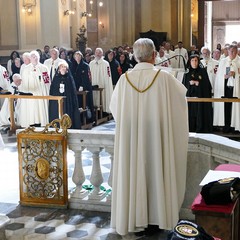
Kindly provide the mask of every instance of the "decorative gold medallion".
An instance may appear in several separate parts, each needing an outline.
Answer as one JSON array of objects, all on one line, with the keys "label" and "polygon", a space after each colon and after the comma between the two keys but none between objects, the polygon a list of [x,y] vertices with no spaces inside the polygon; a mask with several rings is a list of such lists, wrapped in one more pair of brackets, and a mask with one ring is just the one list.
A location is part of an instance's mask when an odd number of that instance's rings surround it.
[{"label": "decorative gold medallion", "polygon": [[235,178],[233,177],[228,177],[230,178],[226,178],[218,180],[219,183],[221,184],[225,184],[230,182]]},{"label": "decorative gold medallion", "polygon": [[187,224],[183,225],[181,225],[176,227],[175,230],[180,234],[184,236],[190,237],[194,237],[198,235],[199,234],[198,230],[194,227]]},{"label": "decorative gold medallion", "polygon": [[40,158],[36,161],[36,169],[35,167],[36,175],[42,180],[46,180],[49,176],[50,168],[49,163],[46,159]]}]

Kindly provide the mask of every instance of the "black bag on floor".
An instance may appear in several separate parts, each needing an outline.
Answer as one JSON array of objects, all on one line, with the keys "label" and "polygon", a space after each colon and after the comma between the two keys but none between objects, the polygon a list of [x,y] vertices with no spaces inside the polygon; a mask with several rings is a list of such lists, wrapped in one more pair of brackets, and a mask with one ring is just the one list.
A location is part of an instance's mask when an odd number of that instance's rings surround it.
[{"label": "black bag on floor", "polygon": [[205,230],[200,226],[192,222],[185,220],[180,220],[177,224],[174,229],[170,231],[168,235],[167,240],[209,240],[214,240],[214,238],[205,232]]}]

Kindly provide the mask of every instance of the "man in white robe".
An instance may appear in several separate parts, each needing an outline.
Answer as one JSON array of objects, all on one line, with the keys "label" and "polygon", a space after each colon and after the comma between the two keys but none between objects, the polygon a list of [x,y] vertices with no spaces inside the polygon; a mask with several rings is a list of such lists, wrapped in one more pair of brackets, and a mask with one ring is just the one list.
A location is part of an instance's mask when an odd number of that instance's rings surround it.
[{"label": "man in white robe", "polygon": [[[9,100],[6,98],[1,109],[0,114],[0,126],[9,125],[10,125],[10,115],[9,104]],[[13,94],[17,94],[18,90],[18,86],[19,87],[22,81],[21,76],[20,74],[14,74],[12,77],[13,81],[10,85],[8,89],[8,91],[12,93]],[[17,99],[15,100],[14,101],[14,119],[16,124],[18,125],[18,121],[19,107],[20,101],[21,100]]]},{"label": "man in white robe", "polygon": [[176,58],[173,56],[175,56],[175,52],[171,50],[171,44],[168,42],[166,42],[164,47],[165,57],[169,59],[169,64],[170,64],[172,68],[176,68]]},{"label": "man in white robe", "polygon": [[[2,91],[3,92],[8,90],[10,86],[10,79],[7,71],[6,68],[0,65],[0,91]],[[0,110],[2,106],[4,101],[4,98],[0,98]]]},{"label": "man in white robe", "polygon": [[[21,92],[31,93],[35,96],[48,96],[50,87],[50,81],[47,67],[39,62],[40,55],[37,51],[30,52],[31,59],[31,63],[24,68],[22,72],[22,83],[19,88]],[[28,127],[32,125],[39,126],[45,126],[48,122],[48,100],[21,99],[21,102],[19,112],[19,123],[21,127]]]},{"label": "man in white robe", "polygon": [[182,41],[179,41],[178,44],[178,48],[176,48],[174,52],[175,52],[176,60],[176,68],[181,68],[185,69],[185,67],[188,61],[188,54],[187,49],[183,48],[183,44]]},{"label": "man in white robe", "polygon": [[155,61],[155,65],[158,65],[160,67],[171,67],[170,62],[166,56],[165,55],[164,48],[162,47],[160,47],[159,52],[156,57]]},{"label": "man in white robe", "polygon": [[54,48],[50,50],[50,54],[51,58],[47,59],[44,61],[44,65],[47,66],[48,71],[48,75],[49,75],[51,81],[52,81],[56,72],[58,68],[59,63],[62,62],[62,59],[59,58],[59,50],[55,48]]},{"label": "man in white robe", "polygon": [[204,47],[201,48],[201,53],[203,58],[199,61],[202,63],[203,67],[205,67],[207,71],[210,82],[212,86],[212,92],[214,89],[215,80],[216,76],[217,70],[219,64],[218,61],[217,61],[212,58],[211,57],[211,53],[209,49],[209,48],[204,46]]},{"label": "man in white robe", "polygon": [[[233,90],[233,97],[240,98],[240,82],[239,84],[240,78],[240,58],[237,52],[237,55],[233,61],[232,66],[233,64],[234,73],[234,77],[233,85],[234,83]],[[238,102],[233,102],[232,105],[232,110],[231,123],[231,127],[236,131],[240,131],[240,103]],[[230,51],[232,51],[231,49],[230,47]]]},{"label": "man in white robe", "polygon": [[27,65],[31,63],[30,53],[28,52],[24,52],[22,56],[23,63],[20,68],[20,75],[21,75],[23,70]]},{"label": "man in white robe", "polygon": [[[235,97],[240,97],[239,86],[239,77],[240,59],[237,53],[237,45],[230,45],[228,51],[228,56],[220,61],[218,70],[215,81],[214,98],[219,98],[224,97],[228,98]],[[233,103],[214,102],[214,115],[213,126],[224,127],[224,132],[228,132],[231,131],[230,126],[239,128],[239,123],[236,122],[238,120],[239,121],[239,103]],[[232,125],[231,123],[232,120]]]},{"label": "man in white robe", "polygon": [[159,70],[154,67],[155,55],[155,49],[153,41],[149,39],[144,38],[136,41],[133,46],[135,59],[139,62],[132,70],[121,76],[114,90],[111,101],[110,106],[113,116],[116,122],[116,129],[113,168],[111,219],[111,226],[121,235],[125,235],[129,232],[133,232],[141,230],[148,227],[148,225],[156,225],[161,229],[172,229],[176,224],[179,219],[179,211],[184,198],[186,179],[188,135],[188,118],[186,96],[186,88],[175,78],[169,73],[163,70]]},{"label": "man in white robe", "polygon": [[[90,62],[89,65],[91,73],[92,81],[92,85],[98,85],[99,88],[104,88],[102,94],[102,102],[103,112],[105,112],[110,113],[109,106],[113,90],[112,80],[110,67],[109,63],[105,60],[103,58],[103,50],[100,48],[96,48],[95,53],[95,59]],[[100,104],[100,99],[99,92],[93,91],[93,98],[94,106],[99,106]]]}]

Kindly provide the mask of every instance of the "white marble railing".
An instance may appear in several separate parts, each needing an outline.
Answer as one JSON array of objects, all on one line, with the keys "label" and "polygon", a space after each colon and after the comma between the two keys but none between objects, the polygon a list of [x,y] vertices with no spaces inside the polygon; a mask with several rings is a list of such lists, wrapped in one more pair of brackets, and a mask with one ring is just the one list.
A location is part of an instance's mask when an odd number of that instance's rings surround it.
[{"label": "white marble railing", "polygon": [[[100,187],[103,182],[103,178],[100,161],[100,152],[104,149],[110,156],[111,162],[111,166],[113,165],[112,163],[114,152],[114,132],[110,132],[82,130],[73,130],[69,129],[68,132],[68,147],[74,152],[75,158],[75,166],[72,179],[76,187],[72,193],[70,194],[69,203],[70,208],[91,210],[104,211],[109,212],[111,208],[111,193],[106,192],[101,190]],[[85,181],[85,174],[83,170],[82,159],[82,151],[86,149],[92,153],[92,170],[90,178],[90,182],[94,187],[92,191],[84,190],[86,189],[81,188]],[[108,184],[111,188],[112,173],[112,169],[111,167],[108,182]]]},{"label": "white marble railing", "polygon": [[[111,196],[100,190],[100,186],[103,182],[103,178],[102,174],[99,154],[103,149],[110,154],[111,162],[114,160],[114,132],[105,131],[73,130],[69,129],[69,133],[68,144],[70,149],[75,152],[75,167],[73,175],[73,181],[76,185],[76,188],[70,196],[69,201],[70,208],[104,211],[110,211],[111,201]],[[210,168],[213,169],[218,165],[222,163],[234,163],[240,164],[240,143],[223,137],[211,134],[190,134],[189,141],[187,176],[187,181],[185,197],[180,213],[180,218],[191,219],[194,217],[191,213],[190,207],[195,197],[200,190],[199,184]],[[90,179],[91,184],[94,186],[94,190],[90,192],[82,188],[82,186],[85,180],[85,175],[82,164],[82,152],[85,148],[93,154],[92,171]],[[108,181],[109,186],[111,187],[112,171],[111,169]]]}]

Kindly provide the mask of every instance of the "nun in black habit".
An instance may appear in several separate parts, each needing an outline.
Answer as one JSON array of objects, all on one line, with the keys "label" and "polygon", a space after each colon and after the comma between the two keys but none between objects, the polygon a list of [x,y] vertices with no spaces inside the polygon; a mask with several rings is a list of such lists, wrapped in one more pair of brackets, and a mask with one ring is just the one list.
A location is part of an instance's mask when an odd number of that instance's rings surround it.
[{"label": "nun in black habit", "polygon": [[[212,98],[212,88],[207,72],[205,68],[201,66],[200,61],[199,55],[195,54],[190,56],[189,63],[189,68],[188,66],[189,71],[185,74],[183,79],[183,83],[187,89],[186,97],[208,98]],[[189,102],[188,104],[189,132],[206,133],[211,133],[213,129],[213,111],[211,102]]]},{"label": "nun in black habit", "polygon": [[[75,83],[71,74],[69,70],[69,66],[65,60],[63,60],[59,63],[57,72],[54,77],[50,87],[50,95],[55,96],[65,96],[63,103],[63,112],[64,114],[68,114],[72,121],[72,125],[71,128],[74,129],[80,129],[81,127],[80,112],[78,106],[78,102]],[[59,118],[58,106],[58,102],[54,100],[50,100],[49,103],[49,122],[50,122],[55,119]]]}]

